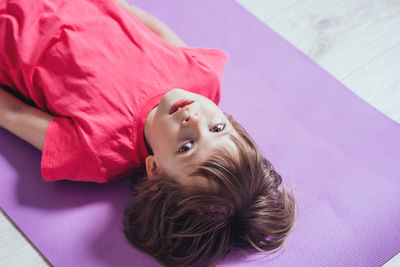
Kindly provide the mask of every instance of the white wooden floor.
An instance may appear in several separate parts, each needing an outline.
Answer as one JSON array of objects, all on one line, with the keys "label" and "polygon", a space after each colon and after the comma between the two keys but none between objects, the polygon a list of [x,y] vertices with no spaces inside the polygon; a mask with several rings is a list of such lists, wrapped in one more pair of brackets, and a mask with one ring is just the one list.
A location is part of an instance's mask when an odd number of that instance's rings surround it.
[{"label": "white wooden floor", "polygon": [[[310,0],[306,1],[292,0],[235,0],[321,66],[363,99],[392,119],[400,123],[400,1],[396,0]],[[0,266],[49,266],[0,211]],[[400,266],[400,254],[384,265],[385,267]]]}]

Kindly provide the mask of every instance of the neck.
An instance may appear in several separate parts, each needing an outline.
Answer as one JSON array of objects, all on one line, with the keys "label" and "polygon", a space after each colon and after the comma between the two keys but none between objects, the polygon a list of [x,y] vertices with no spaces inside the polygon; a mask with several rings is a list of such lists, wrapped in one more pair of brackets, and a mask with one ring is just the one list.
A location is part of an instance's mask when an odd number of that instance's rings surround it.
[{"label": "neck", "polygon": [[157,106],[151,110],[148,114],[145,121],[144,127],[143,136],[147,150],[149,154],[153,154],[151,148],[149,141],[150,139],[151,126],[153,121],[154,116],[156,112],[158,106]]}]

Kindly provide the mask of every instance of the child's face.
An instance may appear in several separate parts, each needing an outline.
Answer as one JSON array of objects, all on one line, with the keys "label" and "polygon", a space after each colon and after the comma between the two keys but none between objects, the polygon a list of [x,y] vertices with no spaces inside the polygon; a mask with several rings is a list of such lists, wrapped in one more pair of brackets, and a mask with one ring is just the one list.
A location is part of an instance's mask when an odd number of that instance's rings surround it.
[{"label": "child's face", "polygon": [[[231,135],[239,136],[238,135],[224,114],[215,103],[203,96],[180,89],[173,89],[163,96],[158,106],[150,112],[146,119],[144,132],[147,140],[154,154],[146,159],[146,168],[149,179],[157,177],[157,173],[164,173],[174,178],[183,185],[207,185],[208,181],[204,178],[200,177],[188,177],[191,171],[189,165],[198,165],[205,161],[212,154],[214,149],[222,147],[227,149],[230,153],[237,154],[237,150],[231,138]],[[176,110],[180,103],[184,106]]]}]

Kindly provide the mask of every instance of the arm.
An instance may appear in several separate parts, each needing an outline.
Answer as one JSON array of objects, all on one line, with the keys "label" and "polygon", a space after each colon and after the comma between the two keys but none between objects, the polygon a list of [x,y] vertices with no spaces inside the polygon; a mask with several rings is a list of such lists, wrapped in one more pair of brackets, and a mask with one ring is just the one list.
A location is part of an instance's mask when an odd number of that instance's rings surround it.
[{"label": "arm", "polygon": [[181,39],[164,23],[160,20],[149,14],[143,10],[128,3],[124,0],[115,0],[119,5],[126,9],[142,22],[145,25],[164,40],[169,43],[176,46],[181,46],[186,47],[185,43]]},{"label": "arm", "polygon": [[47,128],[54,117],[49,114],[38,109],[25,104],[17,98],[8,93],[3,90],[0,90],[0,127],[7,129],[7,130],[26,141],[42,151],[44,143]]}]

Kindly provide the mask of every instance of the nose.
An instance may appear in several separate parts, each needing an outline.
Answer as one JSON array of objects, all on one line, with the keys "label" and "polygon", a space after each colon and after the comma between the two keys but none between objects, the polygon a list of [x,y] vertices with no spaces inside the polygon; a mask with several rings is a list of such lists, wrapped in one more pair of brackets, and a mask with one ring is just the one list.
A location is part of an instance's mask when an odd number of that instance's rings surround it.
[{"label": "nose", "polygon": [[184,118],[182,122],[182,126],[186,127],[187,128],[199,129],[201,127],[199,127],[201,123],[201,119],[198,113],[192,113],[194,114],[189,114]]},{"label": "nose", "polygon": [[192,113],[194,114],[189,114],[183,118],[185,119],[181,122],[185,124],[192,123],[198,123],[200,121],[200,117],[198,113]]}]

